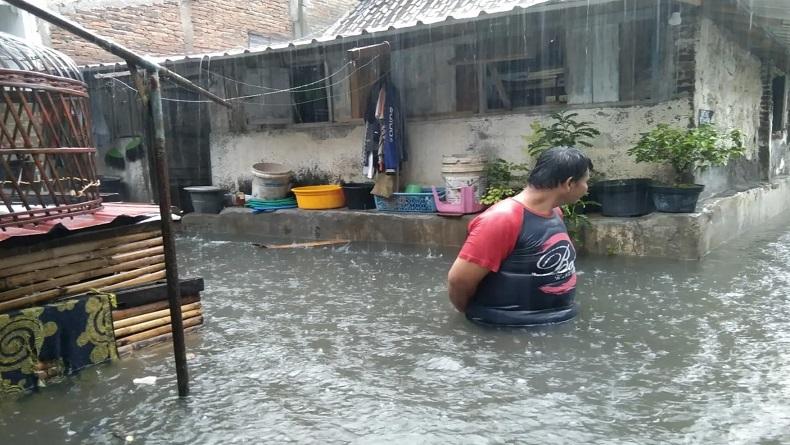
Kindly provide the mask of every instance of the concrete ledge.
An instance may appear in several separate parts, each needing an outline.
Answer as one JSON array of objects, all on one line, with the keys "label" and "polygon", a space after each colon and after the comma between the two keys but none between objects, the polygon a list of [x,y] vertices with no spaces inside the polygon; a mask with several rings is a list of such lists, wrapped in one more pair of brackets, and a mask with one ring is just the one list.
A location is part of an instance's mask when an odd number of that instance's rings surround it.
[{"label": "concrete ledge", "polygon": [[[662,257],[680,259],[699,259],[720,245],[746,231],[756,229],[771,219],[790,209],[790,178],[781,178],[771,183],[731,195],[701,202],[701,212],[689,214],[670,214],[658,213],[636,218],[611,218],[594,215],[589,216],[591,224],[584,231],[584,245],[582,251],[595,254]],[[292,209],[263,214],[252,214],[247,208],[227,208],[220,215],[190,214],[183,217],[181,224],[183,232],[190,234],[222,234],[284,239],[292,241],[328,239],[339,239],[419,245],[429,247],[460,247],[465,238],[467,225],[473,216],[449,217],[427,214],[414,214],[340,210],[312,211]]]},{"label": "concrete ledge", "polygon": [[252,214],[249,209],[239,208],[226,208],[219,215],[197,214],[187,214],[181,219],[182,231],[186,233],[206,233],[251,236],[258,236],[264,238],[281,238],[291,240],[346,239],[354,241],[366,241],[421,245],[428,247],[460,246],[465,239],[467,226],[472,216],[454,217],[446,217],[430,214],[414,214],[343,210],[304,210],[294,209],[280,210],[272,213]]},{"label": "concrete ledge", "polygon": [[584,230],[585,252],[597,254],[649,256],[683,259],[700,259],[715,248],[749,230],[757,229],[766,222],[790,209],[790,178],[777,178],[774,182],[724,197],[710,199],[701,203],[700,212],[689,214],[670,214],[658,213],[636,218],[608,218],[597,215],[590,217],[591,225]]}]

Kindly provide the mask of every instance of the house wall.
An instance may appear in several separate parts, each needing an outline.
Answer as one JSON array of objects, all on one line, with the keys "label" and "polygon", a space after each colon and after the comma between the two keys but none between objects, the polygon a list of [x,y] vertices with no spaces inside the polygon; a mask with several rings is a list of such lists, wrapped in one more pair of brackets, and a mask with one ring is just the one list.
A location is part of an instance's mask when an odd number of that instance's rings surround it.
[{"label": "house wall", "polygon": [[[254,163],[264,161],[285,163],[302,178],[324,178],[328,180],[361,180],[362,142],[365,130],[361,124],[297,126],[291,128],[275,129],[237,134],[222,132],[211,132],[211,149],[212,183],[232,189],[243,186],[251,180],[250,168]],[[442,184],[441,167],[443,154],[478,153],[491,157],[500,157],[521,163],[528,158],[523,151],[525,145],[523,137],[531,132],[530,125],[535,120],[547,120],[546,114],[503,114],[494,116],[411,120],[407,124],[409,153],[409,160],[404,167],[404,181],[425,184]],[[623,153],[638,140],[638,133],[648,126],[663,122],[684,126],[692,109],[687,99],[678,99],[657,104],[631,107],[594,107],[577,110],[580,119],[591,121],[602,133],[587,150],[597,169],[610,178],[664,176],[666,172],[653,166],[635,163]]]},{"label": "house wall", "polygon": [[706,194],[708,195],[734,187],[745,186],[752,182],[760,179],[759,151],[758,131],[760,127],[761,100],[763,95],[763,82],[761,78],[762,61],[730,33],[725,31],[710,18],[702,17],[696,51],[696,81],[694,97],[694,109],[695,123],[701,109],[714,111],[713,123],[724,130],[739,129],[744,133],[744,142],[747,148],[745,158],[726,167],[716,168],[698,176],[698,181],[706,185]]},{"label": "house wall", "polygon": [[[726,169],[712,170],[698,179],[707,185],[707,195],[759,179],[758,138],[763,101],[764,67],[760,61],[711,20],[700,18],[693,10],[684,10],[683,25],[661,30],[662,63],[652,68],[660,80],[648,79],[657,92],[648,101],[618,102],[614,83],[607,85],[605,79],[617,80],[617,69],[579,70],[583,75],[568,78],[569,104],[476,114],[456,112],[455,45],[476,37],[463,32],[457,37],[434,31],[435,40],[411,39],[411,44],[403,45],[398,36],[387,37],[393,44],[391,77],[401,92],[409,120],[407,127],[409,159],[405,167],[403,183],[441,184],[441,161],[444,154],[479,153],[516,162],[526,161],[524,136],[531,133],[530,125],[537,120],[548,124],[550,113],[563,109],[579,113],[578,119],[591,122],[602,133],[588,150],[597,170],[609,179],[633,177],[671,178],[666,166],[635,163],[626,153],[637,141],[640,133],[664,123],[683,128],[695,121],[699,109],[715,110],[714,120],[727,128],[736,126],[745,132],[750,156]],[[274,94],[238,101],[232,110],[209,104],[211,182],[232,190],[249,190],[252,164],[263,161],[280,162],[292,167],[300,180],[313,181],[361,180],[363,124],[351,116],[349,76],[354,67],[346,66],[347,49],[372,43],[369,37],[364,41],[348,40],[321,48],[317,47],[253,56],[242,56],[206,61],[202,67],[218,75],[203,79],[214,92],[223,97],[237,97],[266,91],[248,85],[262,85],[272,88],[287,88],[289,67],[296,64],[326,62],[326,73],[337,73],[329,80],[333,123],[293,124],[291,94]],[[583,54],[581,41],[590,41],[592,50],[604,62],[594,66],[621,65],[619,80],[623,79],[621,55],[614,47],[631,38],[619,28],[620,39],[613,38],[618,17],[610,11],[600,20],[591,17],[591,23],[603,23],[609,47],[601,48],[602,42],[594,42],[597,31],[577,36],[567,54]],[[776,172],[787,168],[787,135],[775,134],[773,167]],[[568,70],[581,67],[569,60]]]},{"label": "house wall", "polygon": [[[108,71],[116,71],[115,80],[105,77],[96,78],[98,69],[82,71],[87,84],[91,100],[93,139],[97,151],[96,165],[98,174],[121,177],[123,199],[135,202],[150,202],[155,198],[157,187],[157,177],[151,174],[153,140],[146,108],[136,92],[125,86],[135,84],[129,75],[123,75],[124,67],[115,66]],[[182,88],[169,82],[162,82],[162,96],[169,99],[162,102],[164,122],[165,146],[168,157],[170,194],[174,205],[186,210],[191,210],[191,203],[184,187],[211,184],[209,138],[211,129],[209,108],[197,93]],[[207,78],[196,62],[170,67],[186,78],[206,86]],[[125,153],[123,163],[108,162],[107,153],[114,149],[124,152],[127,143],[136,138],[141,138],[142,144],[134,153]]]},{"label": "house wall", "polygon": [[[677,56],[695,41],[690,37],[675,46],[683,27],[672,34],[662,33],[662,56],[672,60],[660,65],[657,99],[626,104],[619,103],[619,44],[631,37],[621,35],[622,13],[605,12],[591,22],[603,28],[599,31],[583,26],[584,17],[570,16],[581,32],[568,34],[568,71],[577,73],[568,76],[569,104],[474,115],[456,113],[456,72],[453,63],[457,44],[475,40],[475,33],[461,33],[456,38],[446,35],[404,48],[394,38],[391,59],[393,81],[400,89],[407,115],[411,117],[407,126],[409,159],[404,171],[406,183],[441,184],[442,155],[477,151],[491,158],[500,157],[516,162],[526,162],[524,137],[532,132],[530,124],[537,120],[547,124],[549,113],[569,108],[580,114],[579,119],[592,122],[602,133],[588,151],[598,170],[609,178],[666,177],[666,168],[654,165],[636,164],[625,152],[635,144],[641,132],[661,122],[687,127],[693,110],[688,91],[675,91],[688,86],[686,67]],[[272,95],[265,99],[269,106],[246,105],[240,114],[212,105],[211,161],[213,183],[233,189],[244,188],[251,179],[250,167],[255,163],[263,161],[286,163],[303,179],[361,180],[363,129],[361,119],[352,119],[348,100],[350,82],[333,82],[332,91],[335,124],[267,125],[266,119],[287,120],[290,113],[288,96]],[[212,62],[212,71],[249,83],[281,87],[287,85],[272,83],[279,77],[274,71],[285,69],[282,60],[293,61],[309,60],[310,55],[297,56],[288,54],[278,57],[260,57],[255,62],[227,61]],[[331,72],[342,66],[345,55],[342,49],[329,49],[325,55]],[[584,57],[596,60],[595,69],[588,70],[575,59],[589,51],[595,53]],[[228,97],[229,83],[213,85],[218,94]],[[233,95],[254,94],[254,90],[242,87],[232,90]],[[667,67],[684,66],[684,72],[669,72]],[[644,19],[643,11],[632,16]],[[343,79],[351,68],[337,77]],[[313,60],[322,60],[316,51]],[[259,72],[271,73],[261,77]]]},{"label": "house wall", "polygon": [[[132,50],[151,55],[185,54],[207,52],[248,47],[251,31],[261,40],[282,41],[294,38],[294,22],[300,19],[309,20],[316,24],[309,29],[319,33],[330,23],[355,4],[355,0],[320,0],[304,4],[303,15],[295,14],[291,4],[298,0],[218,0],[65,0],[53,4],[61,13],[90,29],[110,38]],[[91,44],[54,26],[51,31],[52,46],[70,56],[79,64],[113,61],[118,60],[114,56]]]}]

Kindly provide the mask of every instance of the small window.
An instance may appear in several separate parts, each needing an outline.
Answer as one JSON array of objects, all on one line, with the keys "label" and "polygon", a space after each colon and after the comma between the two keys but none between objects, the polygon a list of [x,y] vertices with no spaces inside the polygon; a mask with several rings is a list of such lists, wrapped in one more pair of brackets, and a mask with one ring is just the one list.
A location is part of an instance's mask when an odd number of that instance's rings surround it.
[{"label": "small window", "polygon": [[534,106],[556,103],[565,103],[567,99],[564,81],[564,67],[542,69],[536,59],[520,59],[518,60],[495,62],[486,64],[486,93],[488,109],[504,109]]},{"label": "small window", "polygon": [[294,121],[297,123],[303,123],[326,122],[330,121],[329,105],[325,75],[324,64],[315,64],[313,65],[296,66],[291,68],[290,74],[292,93],[292,98],[294,106]]},{"label": "small window", "polygon": [[772,103],[773,107],[772,124],[772,131],[776,132],[784,130],[784,120],[785,102],[786,76],[776,76],[772,82]]},{"label": "small window", "polygon": [[455,45],[455,59],[450,62],[455,66],[456,88],[456,106],[458,111],[478,111],[519,108],[567,102],[565,83],[565,55],[563,37],[564,33],[560,27],[552,27],[523,35],[523,30],[505,28],[473,44]]},{"label": "small window", "polygon": [[620,100],[645,100],[656,99],[656,87],[659,80],[656,78],[657,58],[658,54],[656,48],[656,21],[653,19],[628,21],[620,25],[620,41],[619,94]]}]

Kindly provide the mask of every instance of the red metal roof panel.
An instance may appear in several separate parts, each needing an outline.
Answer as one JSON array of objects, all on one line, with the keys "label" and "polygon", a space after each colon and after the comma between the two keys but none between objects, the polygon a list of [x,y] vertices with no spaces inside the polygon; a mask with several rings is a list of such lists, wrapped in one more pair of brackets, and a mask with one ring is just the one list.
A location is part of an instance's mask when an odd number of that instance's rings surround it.
[{"label": "red metal roof panel", "polygon": [[102,208],[93,214],[78,215],[44,222],[37,225],[30,225],[22,227],[8,227],[0,231],[0,243],[8,239],[13,238],[45,235],[57,229],[71,231],[107,225],[121,218],[142,219],[159,216],[159,206],[140,203],[104,203]]}]

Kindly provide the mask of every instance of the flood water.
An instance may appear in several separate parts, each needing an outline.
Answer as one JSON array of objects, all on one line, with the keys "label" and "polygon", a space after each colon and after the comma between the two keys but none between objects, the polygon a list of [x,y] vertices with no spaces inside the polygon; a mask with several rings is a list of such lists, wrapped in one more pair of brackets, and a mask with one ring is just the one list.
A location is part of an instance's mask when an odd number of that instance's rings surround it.
[{"label": "flood water", "polygon": [[[204,305],[208,324],[188,337],[192,396],[179,401],[169,345],[141,351],[116,363],[89,369],[69,382],[0,406],[0,441],[4,444],[49,443],[121,443],[130,435],[135,443],[480,443],[790,443],[790,230],[785,223],[728,244],[700,262],[595,257],[581,259],[578,296],[582,309],[579,318],[558,327],[526,330],[496,330],[474,326],[452,310],[446,297],[445,274],[456,252],[377,245],[361,245],[303,250],[264,250],[248,242],[188,237],[179,239],[181,275],[205,277]],[[136,386],[133,378],[157,375],[155,386]]]}]

